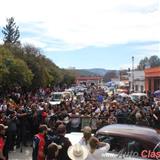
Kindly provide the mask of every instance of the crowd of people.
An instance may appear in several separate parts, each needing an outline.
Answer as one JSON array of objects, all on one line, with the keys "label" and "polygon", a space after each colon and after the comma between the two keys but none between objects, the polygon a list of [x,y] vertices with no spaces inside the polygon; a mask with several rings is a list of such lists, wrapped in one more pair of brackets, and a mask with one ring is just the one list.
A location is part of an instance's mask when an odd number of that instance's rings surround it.
[{"label": "crowd of people", "polygon": [[[55,152],[55,156],[59,155],[57,159],[61,160],[65,160],[70,159],[67,154],[67,148],[72,145],[69,140],[64,137],[65,133],[75,132],[79,132],[86,126],[90,126],[93,133],[98,129],[106,125],[118,123],[125,124],[134,124],[138,125],[147,126],[158,129],[160,128],[160,102],[155,102],[153,94],[148,97],[140,100],[136,102],[132,101],[130,97],[124,97],[122,101],[118,99],[118,94],[113,94],[109,96],[101,87],[95,86],[89,86],[87,90],[83,92],[83,102],[76,99],[76,94],[71,100],[65,99],[58,105],[52,106],[49,102],[51,95],[51,93],[56,90],[50,88],[44,89],[39,89],[35,91],[23,93],[21,89],[16,89],[9,93],[4,97],[0,99],[0,124],[2,124],[2,128],[0,125],[0,136],[4,138],[4,131],[6,128],[5,137],[5,144],[0,138],[0,150],[4,152],[0,154],[0,158],[3,159],[8,157],[8,153],[16,148],[21,148],[24,146],[32,145],[34,152],[33,156],[33,160],[37,160],[37,155],[40,156],[38,160],[45,159],[45,155],[50,154],[53,149]],[[42,153],[35,151],[40,144],[46,144],[48,146],[40,149]],[[60,144],[66,143],[65,147]],[[60,153],[57,153],[59,149]]]}]

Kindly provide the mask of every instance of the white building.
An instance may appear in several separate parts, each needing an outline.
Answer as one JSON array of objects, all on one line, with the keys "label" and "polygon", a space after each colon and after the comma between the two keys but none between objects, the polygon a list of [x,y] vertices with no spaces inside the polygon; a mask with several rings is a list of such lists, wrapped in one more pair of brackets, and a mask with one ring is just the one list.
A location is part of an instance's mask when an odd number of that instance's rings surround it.
[{"label": "white building", "polygon": [[134,77],[133,79],[132,77],[132,70],[129,74],[130,91],[131,90],[132,92],[132,86],[134,83],[134,91],[137,92],[144,92],[145,88],[145,76],[144,71],[136,71],[135,69],[134,74],[133,78]]}]

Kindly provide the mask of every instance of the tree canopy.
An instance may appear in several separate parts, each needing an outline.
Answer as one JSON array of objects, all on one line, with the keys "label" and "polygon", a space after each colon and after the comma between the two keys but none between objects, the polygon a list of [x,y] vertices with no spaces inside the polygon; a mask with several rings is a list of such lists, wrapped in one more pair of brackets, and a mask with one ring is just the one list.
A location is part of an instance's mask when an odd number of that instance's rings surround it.
[{"label": "tree canopy", "polygon": [[32,84],[31,83],[33,78],[33,74],[24,61],[18,58],[14,58],[14,57],[10,51],[3,47],[0,47],[0,84],[2,88],[8,89],[14,87],[20,86],[23,87],[27,87]]},{"label": "tree canopy", "polygon": [[116,70],[111,70],[107,72],[106,71],[106,75],[105,73],[103,80],[104,78],[104,82],[108,82],[112,80],[110,79],[117,78],[118,78],[118,75]]},{"label": "tree canopy", "polygon": [[150,68],[155,67],[156,67],[160,66],[160,58],[158,56],[154,55],[149,58],[147,57],[143,58],[145,59],[140,60],[139,64],[137,68],[139,70],[143,70],[147,67],[152,67]]},{"label": "tree canopy", "polygon": [[[15,24],[14,20],[11,16],[11,18],[7,19],[8,24],[4,27],[2,32],[4,35],[4,44],[0,45],[0,88],[7,90],[11,88],[17,87],[21,87],[29,89],[33,89],[43,87],[54,86],[59,85],[63,86],[64,84],[68,86],[74,83],[75,81],[75,75],[73,72],[63,69],[60,68],[42,54],[41,50],[37,48],[31,44],[23,45],[25,46],[19,45],[15,45],[18,41],[18,39],[20,35],[18,28]],[[5,45],[8,44],[10,45]]]}]

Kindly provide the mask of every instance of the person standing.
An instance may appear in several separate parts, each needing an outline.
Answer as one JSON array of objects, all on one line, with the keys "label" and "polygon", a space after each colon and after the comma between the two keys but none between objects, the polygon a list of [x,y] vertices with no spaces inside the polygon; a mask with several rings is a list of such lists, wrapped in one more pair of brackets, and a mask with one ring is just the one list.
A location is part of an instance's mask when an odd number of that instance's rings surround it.
[{"label": "person standing", "polygon": [[5,131],[8,127],[2,124],[0,124],[0,160],[4,160],[8,159],[6,158],[4,153],[5,153],[4,149],[5,145],[5,140],[4,135],[5,137]]},{"label": "person standing", "polygon": [[92,131],[91,127],[87,126],[86,125],[83,129],[83,136],[79,142],[80,144],[88,148],[89,149],[90,149],[89,142],[89,141],[92,136]]},{"label": "person standing", "polygon": [[89,142],[90,148],[88,156],[86,159],[87,160],[100,160],[104,159],[103,155],[104,157],[107,151],[108,152],[110,148],[110,145],[108,143],[100,142],[97,138],[93,136],[94,137],[91,137]]},{"label": "person standing", "polygon": [[55,143],[62,146],[62,149],[60,149],[59,154],[57,158],[57,160],[70,160],[70,159],[67,154],[67,151],[68,149],[71,145],[71,143],[68,138],[65,137],[66,132],[66,128],[65,125],[61,124],[60,124],[57,129],[57,139],[56,137]]},{"label": "person standing", "polygon": [[79,144],[76,144],[72,146],[69,147],[67,152],[69,157],[70,157],[71,160],[86,160],[87,157],[89,152],[88,153],[88,149],[84,146],[83,146],[78,143]]},{"label": "person standing", "polygon": [[33,143],[33,149],[32,156],[32,160],[45,160],[45,139],[48,129],[47,125],[40,125],[39,129],[39,133],[34,136]]},{"label": "person standing", "polygon": [[50,143],[47,149],[47,153],[46,160],[57,160],[57,156],[59,155],[59,150],[62,149],[62,146],[58,145],[57,144],[52,142],[51,145]]}]

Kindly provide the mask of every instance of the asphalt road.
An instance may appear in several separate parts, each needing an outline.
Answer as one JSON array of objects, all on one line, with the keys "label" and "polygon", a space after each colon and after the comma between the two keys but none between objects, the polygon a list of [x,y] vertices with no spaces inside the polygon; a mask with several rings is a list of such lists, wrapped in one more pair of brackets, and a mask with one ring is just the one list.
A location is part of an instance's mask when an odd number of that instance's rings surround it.
[{"label": "asphalt road", "polygon": [[32,160],[32,148],[30,147],[23,147],[22,153],[21,151],[20,153],[20,149],[18,149],[9,153],[9,160]]}]

